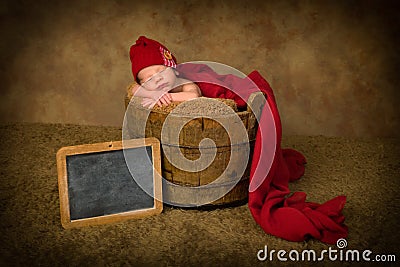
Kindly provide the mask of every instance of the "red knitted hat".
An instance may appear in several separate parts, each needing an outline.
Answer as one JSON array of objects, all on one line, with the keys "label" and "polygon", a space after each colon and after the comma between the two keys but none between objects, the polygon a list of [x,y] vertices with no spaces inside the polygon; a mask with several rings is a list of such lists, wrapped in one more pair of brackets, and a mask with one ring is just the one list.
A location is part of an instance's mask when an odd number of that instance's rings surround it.
[{"label": "red knitted hat", "polygon": [[149,39],[144,36],[140,36],[138,40],[130,48],[130,58],[132,65],[132,73],[136,81],[138,81],[137,76],[138,72],[146,67],[153,65],[164,65],[170,67],[176,67],[177,63],[176,59],[166,47],[155,40]]}]

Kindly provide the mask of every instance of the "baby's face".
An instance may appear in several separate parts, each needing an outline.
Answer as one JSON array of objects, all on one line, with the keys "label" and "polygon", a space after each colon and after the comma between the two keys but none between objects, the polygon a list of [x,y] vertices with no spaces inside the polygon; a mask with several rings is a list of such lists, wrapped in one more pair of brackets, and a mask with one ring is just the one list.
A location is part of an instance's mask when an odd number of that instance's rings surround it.
[{"label": "baby's face", "polygon": [[138,74],[138,78],[141,84],[146,90],[153,91],[157,91],[162,90],[169,91],[175,87],[176,80],[176,76],[174,71],[171,67],[167,67],[163,65],[152,65],[141,70]]}]

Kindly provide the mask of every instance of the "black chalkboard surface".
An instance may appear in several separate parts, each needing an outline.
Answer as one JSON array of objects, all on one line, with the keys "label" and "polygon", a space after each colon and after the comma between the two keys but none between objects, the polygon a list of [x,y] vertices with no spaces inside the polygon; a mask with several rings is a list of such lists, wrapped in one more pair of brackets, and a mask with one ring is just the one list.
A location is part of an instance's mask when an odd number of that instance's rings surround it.
[{"label": "black chalkboard surface", "polygon": [[[139,139],[111,142],[64,147],[57,152],[57,159],[61,217],[61,222],[64,228],[76,227],[97,224],[114,222],[133,218],[137,218],[160,213],[162,208],[160,165],[160,150],[159,141],[155,138]],[[129,168],[126,163],[126,159],[130,161]]]}]

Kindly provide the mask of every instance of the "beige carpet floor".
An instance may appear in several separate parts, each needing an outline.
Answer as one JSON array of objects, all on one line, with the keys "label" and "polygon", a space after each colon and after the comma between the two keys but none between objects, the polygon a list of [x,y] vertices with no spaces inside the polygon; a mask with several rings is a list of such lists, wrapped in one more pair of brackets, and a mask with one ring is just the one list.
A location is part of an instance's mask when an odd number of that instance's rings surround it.
[{"label": "beige carpet floor", "polygon": [[[257,252],[267,244],[269,250],[314,250],[318,252],[327,248],[338,249],[333,245],[327,245],[315,240],[304,242],[289,242],[267,234],[254,222],[246,205],[210,210],[185,209],[166,207],[160,215],[120,223],[66,230],[62,228],[60,221],[56,160],[55,156],[58,149],[64,146],[117,140],[121,140],[121,128],[52,124],[11,124],[0,126],[1,145],[0,154],[0,266],[272,266],[276,265],[293,266],[307,266],[311,265],[326,266],[349,265],[355,262],[331,261],[326,257],[324,262],[281,262],[277,260],[260,262],[257,258]],[[400,236],[399,231],[400,139],[379,139],[357,140],[334,137],[312,136],[284,136],[283,147],[292,147],[304,153],[308,161],[305,176],[290,185],[292,191],[307,191],[309,201],[323,202],[340,194],[347,194],[348,200],[344,212],[349,230],[347,249],[363,251],[367,249],[372,251],[372,255],[397,255],[396,261],[400,261]],[[377,262],[357,262],[361,266],[375,266]]]}]

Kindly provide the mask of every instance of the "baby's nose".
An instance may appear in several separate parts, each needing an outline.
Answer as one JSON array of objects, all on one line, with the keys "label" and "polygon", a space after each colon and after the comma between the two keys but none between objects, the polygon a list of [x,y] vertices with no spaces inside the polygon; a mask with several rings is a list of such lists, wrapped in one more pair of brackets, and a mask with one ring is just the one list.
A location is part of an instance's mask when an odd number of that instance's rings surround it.
[{"label": "baby's nose", "polygon": [[158,82],[162,80],[163,79],[162,75],[156,75],[156,79],[155,77],[156,82]]}]

